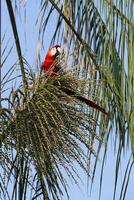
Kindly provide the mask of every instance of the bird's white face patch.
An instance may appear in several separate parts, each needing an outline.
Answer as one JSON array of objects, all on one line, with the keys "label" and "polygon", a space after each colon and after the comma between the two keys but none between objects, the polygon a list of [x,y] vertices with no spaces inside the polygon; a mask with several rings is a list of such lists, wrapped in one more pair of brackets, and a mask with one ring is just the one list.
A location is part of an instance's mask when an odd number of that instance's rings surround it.
[{"label": "bird's white face patch", "polygon": [[55,47],[51,49],[52,56],[53,55],[55,55],[57,50],[56,49]]}]

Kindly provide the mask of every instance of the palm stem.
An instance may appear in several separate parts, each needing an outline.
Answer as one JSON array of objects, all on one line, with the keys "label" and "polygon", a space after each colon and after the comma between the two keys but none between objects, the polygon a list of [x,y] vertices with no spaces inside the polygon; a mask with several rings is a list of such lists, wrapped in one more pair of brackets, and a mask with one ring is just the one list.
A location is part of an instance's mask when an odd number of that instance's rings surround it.
[{"label": "palm stem", "polygon": [[6,4],[7,4],[8,11],[10,18],[10,19],[12,26],[14,37],[17,51],[19,60],[19,62],[21,70],[22,78],[24,88],[25,96],[26,94],[26,93],[28,86],[25,73],[24,64],[23,62],[21,48],[19,39],[16,23],[14,13],[12,5],[11,0],[6,0]]}]

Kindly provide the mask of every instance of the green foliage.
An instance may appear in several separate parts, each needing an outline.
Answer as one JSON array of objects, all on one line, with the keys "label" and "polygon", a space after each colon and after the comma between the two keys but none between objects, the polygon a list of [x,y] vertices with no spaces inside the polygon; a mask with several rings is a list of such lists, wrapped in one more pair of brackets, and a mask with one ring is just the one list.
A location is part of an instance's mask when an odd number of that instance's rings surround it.
[{"label": "green foliage", "polygon": [[[55,28],[50,45],[54,43],[59,43],[64,47],[65,59],[64,65],[70,65],[72,68],[71,73],[67,73],[51,79],[46,77],[46,75],[40,75],[35,78],[34,74],[30,74],[30,69],[26,60],[22,57],[23,53],[21,47],[19,37],[19,33],[15,16],[15,11],[20,4],[16,1],[6,0],[6,3],[14,36],[14,46],[10,48],[7,41],[1,54],[2,60],[0,70],[0,79],[1,83],[0,90],[0,145],[1,161],[0,168],[2,172],[0,176],[0,185],[3,199],[36,199],[43,195],[43,199],[58,199],[62,198],[63,190],[69,195],[67,191],[67,183],[61,170],[65,171],[70,178],[77,184],[79,176],[74,164],[78,163],[83,170],[90,176],[93,184],[100,151],[105,141],[105,147],[100,178],[100,198],[101,196],[104,168],[109,138],[114,126],[116,132],[114,141],[116,150],[118,150],[115,171],[115,178],[113,199],[115,199],[119,174],[119,168],[123,151],[127,145],[127,138],[130,138],[133,154],[134,152],[134,64],[134,60],[133,56],[134,48],[134,23],[133,8],[134,4],[133,0],[117,1],[102,0],[98,1],[87,0],[81,1],[80,0],[74,1],[67,0],[61,1],[47,0],[49,1],[40,0],[40,9],[37,21],[40,25],[38,38],[44,46],[44,35],[54,14],[58,16],[57,17]],[[110,120],[108,124],[104,115],[99,113],[83,104],[75,98],[66,94],[63,89],[63,86],[91,99],[106,108],[110,113]],[[130,158],[127,166],[123,180],[122,187],[120,194],[120,199],[125,199],[125,197],[133,163]],[[12,50],[16,45],[18,61],[9,68],[3,77],[1,71],[6,64]],[[88,163],[91,159],[91,153],[95,159],[93,170],[93,174],[89,173],[89,168]],[[17,81],[17,87],[11,86],[12,81]],[[13,179],[11,195],[8,189]],[[29,187],[31,191],[31,197],[28,196]],[[115,141],[119,136],[119,144]],[[93,149],[97,141],[97,149]],[[5,33],[1,43],[4,43]],[[17,70],[19,66],[20,70],[18,74]],[[87,156],[85,149],[89,152]],[[103,133],[107,130],[107,134]]]},{"label": "green foliage", "polygon": [[[74,97],[66,94],[62,88],[68,88],[80,94],[83,89],[90,84],[83,79],[80,80],[68,73],[65,74],[52,78],[48,78],[44,75],[33,80],[32,84],[27,91],[27,100],[20,89],[15,91],[11,94],[14,106],[9,114],[9,119],[1,134],[1,143],[8,147],[10,154],[10,148],[16,150],[18,162],[17,161],[18,166],[14,165],[20,172],[21,178],[18,174],[17,180],[23,182],[22,186],[20,184],[22,197],[24,196],[25,182],[29,182],[28,177],[25,177],[28,172],[29,168],[25,172],[23,168],[30,166],[29,159],[31,160],[36,169],[38,178],[41,183],[41,186],[46,190],[39,193],[45,197],[49,195],[48,188],[54,199],[59,199],[59,194],[63,195],[59,185],[60,181],[66,192],[66,184],[60,168],[63,168],[70,177],[77,183],[76,175],[79,177],[78,171],[74,169],[74,161],[78,163],[83,170],[89,175],[88,168],[88,159],[83,146],[95,156],[97,156],[90,138],[94,137],[100,142],[102,143],[102,139],[95,133],[94,127],[98,126],[97,121],[91,114],[89,116],[89,108],[85,109],[83,104]],[[6,160],[12,158],[7,158],[3,151]],[[9,177],[11,172],[9,169],[9,175]]]}]

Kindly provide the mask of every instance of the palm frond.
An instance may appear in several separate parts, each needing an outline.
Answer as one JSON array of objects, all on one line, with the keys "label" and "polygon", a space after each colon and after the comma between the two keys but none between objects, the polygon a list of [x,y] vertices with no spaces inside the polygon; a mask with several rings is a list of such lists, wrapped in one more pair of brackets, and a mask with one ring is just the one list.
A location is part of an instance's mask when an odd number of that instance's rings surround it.
[{"label": "palm frond", "polygon": [[[88,168],[87,169],[88,163],[87,156],[82,146],[84,145],[86,149],[90,151],[95,156],[97,155],[89,138],[94,136],[99,142],[103,140],[95,133],[95,127],[99,126],[89,113],[91,108],[83,108],[85,107],[79,100],[74,97],[69,95],[62,90],[62,88],[71,88],[72,91],[79,91],[88,85],[83,78],[80,80],[70,74],[67,73],[51,79],[46,77],[46,74],[34,80],[33,83],[28,92],[29,96],[27,102],[23,100],[24,96],[23,93],[21,96],[14,93],[12,95],[16,94],[12,103],[17,106],[12,107],[12,116],[5,128],[3,130],[1,137],[1,143],[7,144],[15,149],[18,155],[16,159],[23,159],[23,169],[21,170],[21,166],[22,160],[17,162],[17,169],[22,171],[21,178],[18,172],[17,179],[20,183],[19,185],[20,189],[20,194],[23,194],[25,187],[25,177],[28,172],[24,170],[26,161],[27,164],[27,155],[31,158],[37,172],[37,175],[40,181],[40,185],[41,189],[39,194],[47,198],[46,195],[49,196],[49,191],[53,198],[54,199],[59,199],[59,195],[63,195],[60,185],[61,184],[67,193],[66,182],[61,172],[60,168],[64,169],[68,175],[76,182],[76,177],[79,176],[73,165],[76,161],[85,172],[89,175]],[[18,96],[20,100],[20,104],[16,103]],[[36,194],[38,197],[38,192]]]}]

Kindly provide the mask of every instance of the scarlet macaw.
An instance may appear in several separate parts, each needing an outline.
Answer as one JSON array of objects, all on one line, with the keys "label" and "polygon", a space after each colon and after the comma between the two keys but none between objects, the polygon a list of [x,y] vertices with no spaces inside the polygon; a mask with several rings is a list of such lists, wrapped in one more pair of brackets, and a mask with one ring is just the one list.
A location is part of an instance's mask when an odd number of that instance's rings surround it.
[{"label": "scarlet macaw", "polygon": [[58,62],[58,57],[60,56],[61,52],[61,47],[58,45],[56,45],[54,46],[48,50],[48,51],[43,62],[42,63],[42,69],[46,72],[51,76],[56,75],[59,71],[61,68],[61,66],[60,68],[57,62]]},{"label": "scarlet macaw", "polygon": [[[61,69],[60,65],[59,67],[57,61],[57,60],[61,53],[61,47],[58,45],[54,45],[53,47],[49,49],[47,53],[43,62],[42,63],[42,67],[45,72],[48,73],[49,76],[53,76],[58,75],[58,73]],[[62,90],[62,91],[69,95],[74,97],[81,101],[82,102],[83,102],[89,106],[95,109],[96,109],[101,112],[108,116],[110,114],[106,112],[105,109],[98,105],[92,101],[78,94],[70,89],[66,88],[65,88],[63,89]]]}]

